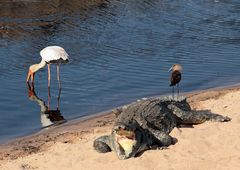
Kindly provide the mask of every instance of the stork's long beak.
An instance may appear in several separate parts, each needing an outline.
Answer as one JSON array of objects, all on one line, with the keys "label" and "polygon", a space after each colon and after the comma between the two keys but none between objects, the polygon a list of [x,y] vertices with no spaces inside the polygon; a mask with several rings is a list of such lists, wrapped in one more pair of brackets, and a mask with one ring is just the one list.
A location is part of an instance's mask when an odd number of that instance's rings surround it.
[{"label": "stork's long beak", "polygon": [[31,98],[34,96],[36,96],[34,88],[34,84],[30,85],[32,84],[29,84],[29,82],[27,82],[28,88],[28,97]]},{"label": "stork's long beak", "polygon": [[173,67],[173,65],[168,71],[168,72],[172,71]]},{"label": "stork's long beak", "polygon": [[27,77],[26,82],[30,82],[29,81],[30,78],[32,83],[34,82],[34,73],[29,69]]}]

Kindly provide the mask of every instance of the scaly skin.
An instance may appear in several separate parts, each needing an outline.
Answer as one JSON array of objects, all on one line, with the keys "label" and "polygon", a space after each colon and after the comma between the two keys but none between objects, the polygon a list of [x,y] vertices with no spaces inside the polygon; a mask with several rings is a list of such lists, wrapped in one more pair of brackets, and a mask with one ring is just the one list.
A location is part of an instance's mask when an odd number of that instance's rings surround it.
[{"label": "scaly skin", "polygon": [[[185,97],[181,96],[180,98],[174,100],[170,97],[151,98],[138,101],[114,110],[117,117],[111,134],[99,137],[94,142],[93,146],[98,152],[103,153],[111,151],[115,151],[119,159],[126,159],[135,156],[145,150],[153,148],[163,148],[176,143],[176,139],[170,136],[169,134],[173,129],[179,125],[186,124],[190,125],[202,123],[206,121],[212,121],[223,122],[232,120],[228,117],[226,117],[216,114],[212,113],[208,110],[192,110],[190,106],[187,102]],[[128,141],[133,141],[128,144],[132,146],[130,147],[130,151],[125,151],[124,148],[120,144],[120,139],[128,139]],[[124,131],[127,131],[126,135],[124,135]],[[129,137],[132,132],[133,137]]]}]

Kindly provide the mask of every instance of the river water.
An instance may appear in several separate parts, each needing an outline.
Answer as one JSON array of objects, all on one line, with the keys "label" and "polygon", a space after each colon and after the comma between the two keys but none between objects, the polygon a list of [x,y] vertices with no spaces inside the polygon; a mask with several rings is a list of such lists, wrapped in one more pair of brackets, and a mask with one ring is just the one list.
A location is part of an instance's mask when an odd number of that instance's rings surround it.
[{"label": "river water", "polygon": [[40,62],[39,50],[50,45],[58,45],[64,47],[70,57],[70,62],[60,66],[62,85],[61,97],[59,103],[59,107],[57,112],[59,90],[56,77],[56,65],[51,65],[52,71],[50,110],[60,119],[70,120],[110,109],[143,97],[155,95],[170,94],[172,90],[169,86],[169,75],[168,70],[173,63],[180,63],[184,67],[183,76],[180,86],[181,92],[231,85],[239,83],[240,51],[240,2],[236,0],[107,0],[26,0],[7,0],[0,3],[0,127],[0,142],[38,131],[45,126],[47,116],[43,110],[47,108],[48,100],[47,75],[47,67],[36,73],[35,86],[35,91],[29,91],[25,82],[29,65]]}]

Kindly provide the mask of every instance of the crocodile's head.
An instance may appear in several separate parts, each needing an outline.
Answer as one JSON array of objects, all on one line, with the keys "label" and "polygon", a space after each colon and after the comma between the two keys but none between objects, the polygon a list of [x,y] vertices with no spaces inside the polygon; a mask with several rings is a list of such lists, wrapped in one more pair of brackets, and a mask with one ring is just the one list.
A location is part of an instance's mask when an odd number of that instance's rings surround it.
[{"label": "crocodile's head", "polygon": [[134,157],[138,150],[138,148],[137,146],[139,143],[138,139],[139,135],[140,135],[138,130],[136,130],[137,128],[137,124],[135,123],[131,123],[127,125],[126,125],[122,123],[119,123],[115,125],[112,132],[113,142],[115,146],[115,150],[120,160],[121,159],[126,159],[132,157]]}]

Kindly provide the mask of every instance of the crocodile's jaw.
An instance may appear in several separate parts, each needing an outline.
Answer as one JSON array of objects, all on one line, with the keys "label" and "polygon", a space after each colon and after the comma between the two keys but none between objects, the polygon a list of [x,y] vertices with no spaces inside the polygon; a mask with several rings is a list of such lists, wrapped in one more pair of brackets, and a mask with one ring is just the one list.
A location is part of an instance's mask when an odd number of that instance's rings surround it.
[{"label": "crocodile's jaw", "polygon": [[135,155],[132,154],[135,153],[134,150],[137,143],[137,140],[136,140],[134,131],[121,130],[121,129],[119,130],[114,132],[114,136],[115,150],[120,160],[121,159],[126,159],[131,157]]},{"label": "crocodile's jaw", "polygon": [[130,157],[131,155],[131,153],[133,153],[134,146],[136,145],[137,141],[135,139],[121,138],[118,140],[118,143],[122,148],[124,151],[126,157]]}]

